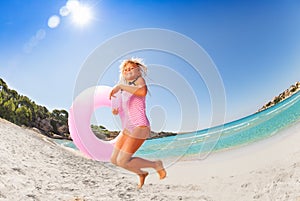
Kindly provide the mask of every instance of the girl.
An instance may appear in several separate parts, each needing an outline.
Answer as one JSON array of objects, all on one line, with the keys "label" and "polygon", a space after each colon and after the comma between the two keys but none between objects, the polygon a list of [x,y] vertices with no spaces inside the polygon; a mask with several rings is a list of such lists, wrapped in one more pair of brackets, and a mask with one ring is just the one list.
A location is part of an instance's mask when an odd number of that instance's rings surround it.
[{"label": "girl", "polygon": [[145,98],[147,94],[147,88],[144,77],[148,68],[143,64],[141,59],[129,59],[123,61],[120,66],[120,77],[119,84],[115,85],[110,93],[110,97],[116,97],[117,93],[120,92],[121,100],[118,107],[112,109],[112,113],[115,115],[119,114],[122,122],[122,130],[116,141],[111,158],[111,162],[116,165],[135,173],[139,176],[139,182],[138,189],[143,186],[145,179],[149,173],[140,169],[145,168],[152,168],[156,170],[160,179],[164,179],[167,176],[161,160],[151,161],[138,157],[133,157],[133,155],[150,135],[150,125],[145,112]]}]

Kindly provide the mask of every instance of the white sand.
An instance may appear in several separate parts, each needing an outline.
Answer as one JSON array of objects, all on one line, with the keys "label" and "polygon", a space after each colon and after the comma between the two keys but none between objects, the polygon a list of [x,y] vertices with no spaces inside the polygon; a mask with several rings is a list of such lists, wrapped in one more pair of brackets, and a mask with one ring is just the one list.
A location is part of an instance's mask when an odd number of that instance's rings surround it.
[{"label": "white sand", "polygon": [[246,201],[250,200],[273,201],[277,200],[300,201],[300,123],[285,130],[268,140],[241,148],[211,155],[204,160],[177,162],[167,168],[168,174],[166,180],[159,180],[156,174],[149,175],[144,186],[140,191],[136,189],[137,177],[111,165],[87,159],[77,152],[65,149],[58,145],[54,144],[47,138],[29,130],[21,128],[4,120],[0,119],[0,200],[64,200],[68,201],[75,200],[81,200],[94,201],[103,200],[107,201],[112,200],[160,200],[231,201]]}]

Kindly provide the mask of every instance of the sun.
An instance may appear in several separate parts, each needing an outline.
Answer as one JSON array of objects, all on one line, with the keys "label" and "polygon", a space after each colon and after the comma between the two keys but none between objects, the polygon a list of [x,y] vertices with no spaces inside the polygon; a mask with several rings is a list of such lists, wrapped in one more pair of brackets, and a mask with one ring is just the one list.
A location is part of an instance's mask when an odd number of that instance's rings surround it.
[{"label": "sun", "polygon": [[92,13],[90,8],[86,6],[82,5],[79,6],[75,9],[73,10],[71,14],[72,16],[72,20],[75,24],[82,25],[88,24],[91,21],[92,17]]},{"label": "sun", "polygon": [[74,25],[81,26],[87,25],[89,23],[94,19],[92,6],[85,4],[82,3],[78,0],[67,0],[66,4],[60,8],[59,12],[60,16],[58,15],[52,15],[48,20],[48,27],[53,29],[58,27],[61,21],[61,17],[66,17],[68,16]]},{"label": "sun", "polygon": [[80,26],[88,24],[91,20],[92,18],[92,10],[89,6],[81,4],[79,1],[75,0],[69,0],[66,5],[66,11],[70,13],[72,20],[73,23]]}]

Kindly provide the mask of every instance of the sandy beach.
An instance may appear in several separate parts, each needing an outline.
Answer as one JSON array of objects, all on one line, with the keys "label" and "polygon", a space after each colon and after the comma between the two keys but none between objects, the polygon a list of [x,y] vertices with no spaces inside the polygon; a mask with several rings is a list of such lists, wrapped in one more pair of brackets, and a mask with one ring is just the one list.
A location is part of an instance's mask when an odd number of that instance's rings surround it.
[{"label": "sandy beach", "polygon": [[62,200],[66,201],[79,200],[91,201],[106,200],[163,200],[222,201],[246,201],[250,200],[273,201],[300,201],[300,122],[283,130],[271,138],[248,146],[209,155],[206,159],[189,161],[178,161],[167,167],[168,174],[166,179],[160,181],[157,175],[152,172],[148,177],[143,189],[137,190],[137,176],[126,172],[108,163],[99,162],[88,159],[78,152],[64,148],[54,143],[49,139],[31,130],[19,127],[0,118],[0,200]]}]

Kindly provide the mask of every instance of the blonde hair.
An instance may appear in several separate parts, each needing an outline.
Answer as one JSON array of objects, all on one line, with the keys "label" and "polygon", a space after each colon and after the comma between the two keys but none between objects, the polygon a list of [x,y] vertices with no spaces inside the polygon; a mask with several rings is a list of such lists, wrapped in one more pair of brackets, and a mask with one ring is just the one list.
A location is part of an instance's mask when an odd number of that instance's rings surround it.
[{"label": "blonde hair", "polygon": [[143,63],[143,59],[139,58],[130,58],[132,59],[127,59],[122,61],[120,65],[120,70],[119,83],[127,83],[126,79],[123,76],[123,71],[125,67],[127,64],[131,64],[136,65],[139,69],[142,77],[145,77],[147,74],[147,68],[145,64]]}]

